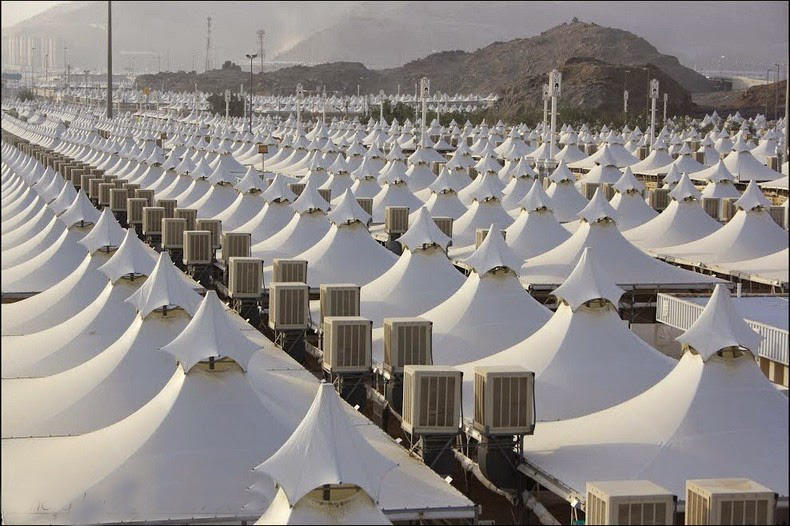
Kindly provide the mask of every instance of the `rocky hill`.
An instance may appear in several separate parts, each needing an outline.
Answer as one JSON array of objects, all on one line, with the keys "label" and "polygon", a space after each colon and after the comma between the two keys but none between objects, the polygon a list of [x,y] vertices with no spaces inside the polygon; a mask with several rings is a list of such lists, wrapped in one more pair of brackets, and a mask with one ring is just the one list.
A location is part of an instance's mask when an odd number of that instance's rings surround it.
[{"label": "rocky hill", "polygon": [[694,102],[699,105],[702,111],[710,112],[715,109],[720,113],[733,113],[737,110],[742,116],[751,117],[760,114],[765,114],[767,109],[767,118],[772,119],[775,113],[778,118],[783,118],[786,90],[786,80],[781,82],[759,85],[743,90],[738,90],[726,92],[714,92],[696,95],[694,97]]}]

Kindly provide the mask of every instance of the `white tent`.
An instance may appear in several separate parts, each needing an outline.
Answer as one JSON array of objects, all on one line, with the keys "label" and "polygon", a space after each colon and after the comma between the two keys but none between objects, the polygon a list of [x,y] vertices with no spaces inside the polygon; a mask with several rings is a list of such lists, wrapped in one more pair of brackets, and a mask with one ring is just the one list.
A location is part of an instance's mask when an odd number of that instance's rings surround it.
[{"label": "white tent", "polygon": [[556,219],[560,222],[566,222],[571,221],[577,218],[577,214],[587,205],[588,201],[578,190],[575,185],[576,181],[575,177],[570,171],[564,161],[561,161],[549,178],[551,182],[546,192],[552,203],[552,210]]},{"label": "white tent", "polygon": [[580,212],[581,221],[577,230],[568,240],[556,247],[527,261],[521,268],[521,279],[525,284],[544,286],[556,286],[565,281],[579,260],[585,247],[593,247],[601,258],[601,263],[617,280],[617,285],[643,286],[670,285],[681,285],[685,287],[713,283],[718,280],[711,277],[689,271],[655,260],[627,241],[619,231],[613,219],[617,214],[605,199],[599,189],[585,209]]},{"label": "white tent", "polygon": [[464,414],[473,415],[474,366],[519,366],[535,372],[535,382],[537,419],[543,421],[572,418],[591,413],[618,404],[635,396],[661,380],[673,366],[674,361],[651,347],[624,325],[618,313],[618,306],[623,290],[614,285],[614,278],[597,264],[595,253],[586,247],[574,270],[561,286],[552,293],[560,302],[556,312],[547,323],[526,339],[503,351],[460,367],[464,372]]},{"label": "white tent", "polygon": [[773,253],[763,256],[755,258],[737,261],[727,262],[718,264],[717,268],[733,275],[749,278],[759,278],[763,280],[770,280],[787,289],[790,279],[790,269],[788,247]]},{"label": "white tent", "polygon": [[634,177],[630,167],[626,167],[621,177],[613,186],[616,192],[610,201],[610,204],[617,214],[615,218],[618,228],[622,231],[624,231],[642,224],[656,217],[659,214],[647,204],[643,196],[645,188],[643,184]]},{"label": "white tent", "polygon": [[715,165],[694,174],[694,179],[707,181],[707,184],[701,193],[702,197],[713,198],[739,198],[741,194],[734,185],[735,178],[727,169],[722,160],[719,160]]},{"label": "white tent", "polygon": [[525,260],[552,249],[570,237],[570,233],[558,223],[552,212],[553,202],[547,195],[540,184],[534,184],[528,193],[519,204],[521,211],[514,222],[506,230],[506,243],[519,258]]},{"label": "white tent", "polygon": [[705,237],[721,227],[719,223],[708,215],[700,205],[701,194],[691,182],[687,174],[683,174],[680,181],[670,193],[672,200],[666,209],[653,219],[639,226],[623,232],[623,236],[630,242],[642,249],[655,249],[684,243]]},{"label": "white tent", "polygon": [[535,426],[535,434],[524,439],[525,460],[540,473],[552,477],[570,490],[582,494],[588,480],[614,480],[647,479],[668,489],[682,499],[685,494],[685,480],[697,478],[746,477],[767,486],[782,496],[788,496],[788,400],[763,375],[749,350],[757,347],[760,337],[737,316],[725,288],[717,287],[706,308],[691,328],[678,339],[689,347],[673,370],[661,381],[643,393],[614,407],[579,418]]},{"label": "white tent", "polygon": [[85,362],[116,341],[128,329],[136,314],[136,309],[125,300],[141,286],[154,268],[157,260],[157,253],[138,239],[133,229],[129,229],[119,248],[107,262],[99,268],[105,277],[105,286],[93,301],[71,317],[52,327],[18,336],[2,336],[2,369],[4,378],[46,376],[59,373]]},{"label": "white tent", "polygon": [[724,164],[727,168],[739,182],[755,181],[759,182],[766,181],[771,181],[781,177],[780,173],[769,168],[756,159],[749,150],[749,147],[740,136],[733,146],[731,151],[723,160]]},{"label": "white tent", "polygon": [[2,386],[7,396],[2,396],[2,437],[37,436],[85,433],[111,424],[128,416],[146,404],[167,382],[174,370],[175,363],[170,356],[155,351],[174,337],[185,327],[197,308],[201,297],[191,288],[164,251],[150,277],[126,300],[136,306],[138,315],[119,339],[98,354],[82,364],[51,376],[2,380]]},{"label": "white tent", "polygon": [[738,210],[727,224],[705,237],[681,245],[661,247],[653,250],[662,255],[693,263],[715,264],[756,258],[776,252],[788,246],[787,232],[776,224],[766,209],[770,202],[762,195],[756,183],[752,181],[742,196],[735,203]]},{"label": "white tent", "polygon": [[290,222],[294,216],[294,209],[289,205],[298,198],[290,189],[284,176],[277,174],[266,189],[260,196],[265,202],[262,208],[248,221],[236,227],[231,231],[250,233],[253,246],[268,238],[278,232]]},{"label": "white tent", "polygon": [[382,325],[384,317],[394,317],[413,316],[432,308],[445,300],[458,290],[464,281],[464,276],[448,261],[445,251],[450,239],[439,230],[426,209],[422,208],[416,212],[416,217],[405,234],[397,239],[403,247],[403,253],[395,264],[379,277],[363,286],[360,293],[360,313],[373,321],[373,326],[377,328]]},{"label": "white tent", "polygon": [[[490,226],[489,233],[481,245],[465,262],[473,270],[462,286],[445,301],[419,316],[433,322],[433,364],[452,365],[478,359],[495,353],[525,338],[534,332],[548,320],[550,312],[529,295],[520,284],[513,270],[521,264],[521,260],[508,248],[502,236],[498,234],[499,228],[496,224]],[[374,357],[382,361],[382,330],[374,331]]]},{"label": "white tent", "polygon": [[[307,274],[308,284],[312,287],[318,287],[322,284],[341,283],[354,283],[361,286],[377,278],[389,269],[397,259],[396,255],[379,244],[370,236],[367,227],[370,217],[359,205],[350,190],[347,190],[338,205],[331,210],[327,216],[332,225],[323,237],[303,252],[293,256],[298,259],[307,261],[309,270]],[[264,269],[264,282],[269,283],[274,268],[269,266]]]}]

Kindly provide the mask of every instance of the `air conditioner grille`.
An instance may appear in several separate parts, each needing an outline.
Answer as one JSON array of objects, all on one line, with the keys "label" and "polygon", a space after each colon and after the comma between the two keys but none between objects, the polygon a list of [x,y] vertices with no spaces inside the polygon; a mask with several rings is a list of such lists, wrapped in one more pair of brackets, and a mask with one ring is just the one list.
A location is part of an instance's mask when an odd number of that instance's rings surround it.
[{"label": "air conditioner grille", "polygon": [[363,372],[370,368],[371,354],[372,322],[363,318],[355,317],[328,317],[326,324],[326,331],[324,337],[324,354],[323,359],[324,367],[334,371],[343,372]]},{"label": "air conditioner grille", "polygon": [[397,372],[407,365],[432,365],[432,323],[426,320],[401,322],[393,319],[384,319],[384,368],[392,372]]},{"label": "air conditioner grille", "polygon": [[215,219],[198,219],[196,222],[196,229],[201,230],[207,230],[211,232],[212,238],[212,246],[215,250],[221,247],[221,237],[222,231],[221,224],[221,220]]},{"label": "air conditioner grille", "polygon": [[164,217],[164,209],[160,207],[152,207],[148,206],[143,208],[142,230],[144,234],[162,234],[162,220]]},{"label": "air conditioner grille", "polygon": [[453,399],[456,388],[456,378],[452,376],[423,376],[420,380],[420,386],[421,394],[419,419],[417,423],[422,426],[431,427],[451,427],[455,420]]},{"label": "air conditioner grille", "polygon": [[194,231],[184,230],[184,247],[183,260],[185,264],[205,265],[211,263],[212,258],[211,239],[210,231]]},{"label": "air conditioner grille", "polygon": [[121,189],[117,188],[110,189],[110,207],[111,211],[116,212],[121,212],[127,210],[127,206],[128,192],[125,188]]},{"label": "air conditioner grille", "polygon": [[292,283],[272,283],[269,292],[270,296],[269,301],[269,326],[276,330],[292,330],[303,329],[307,327],[308,307],[308,289],[306,284],[290,282]]},{"label": "air conditioner grille", "polygon": [[356,198],[357,202],[361,208],[371,216],[373,215],[373,198]]},{"label": "air conditioner grille", "polygon": [[165,218],[171,218],[175,217],[175,210],[178,202],[174,199],[159,199],[157,202],[157,206],[164,208],[165,212]]},{"label": "air conditioner grille", "polygon": [[354,285],[322,285],[320,289],[320,305],[321,323],[327,316],[360,316],[360,301],[359,297],[360,291],[359,287]]},{"label": "air conditioner grille", "polygon": [[223,259],[227,265],[230,258],[237,257],[250,257],[251,253],[251,234],[247,233],[237,233],[229,232],[223,234],[222,253]]},{"label": "air conditioner grille", "polygon": [[449,237],[452,237],[453,217],[433,217],[434,221],[437,226],[443,233]]},{"label": "air conditioner grille", "polygon": [[230,261],[228,287],[228,293],[231,298],[257,298],[261,295],[262,285],[262,272],[263,262],[260,258],[238,257],[231,257]]},{"label": "air conditioner grille", "polygon": [[174,211],[174,217],[181,218],[185,219],[187,223],[187,230],[195,230],[197,225],[197,210],[189,208],[176,208]]},{"label": "air conditioner grille", "polygon": [[184,233],[186,225],[186,221],[184,219],[163,217],[162,222],[162,246],[165,248],[183,248]]},{"label": "air conditioner grille", "polygon": [[391,206],[385,208],[385,231],[390,234],[404,234],[408,229],[408,221],[409,207]]},{"label": "air conditioner grille", "polygon": [[272,278],[273,282],[296,282],[307,283],[307,260],[284,259],[276,258],[273,261],[273,269]]}]

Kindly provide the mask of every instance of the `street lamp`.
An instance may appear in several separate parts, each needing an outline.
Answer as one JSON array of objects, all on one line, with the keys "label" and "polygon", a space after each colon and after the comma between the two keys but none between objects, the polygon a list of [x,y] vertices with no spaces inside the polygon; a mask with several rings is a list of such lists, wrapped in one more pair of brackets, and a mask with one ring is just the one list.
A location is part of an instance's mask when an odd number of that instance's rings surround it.
[{"label": "street lamp", "polygon": [[250,78],[249,99],[249,130],[251,134],[252,128],[252,114],[253,110],[252,105],[253,79],[253,60],[258,56],[257,52],[256,54],[248,54],[244,55],[250,60]]}]

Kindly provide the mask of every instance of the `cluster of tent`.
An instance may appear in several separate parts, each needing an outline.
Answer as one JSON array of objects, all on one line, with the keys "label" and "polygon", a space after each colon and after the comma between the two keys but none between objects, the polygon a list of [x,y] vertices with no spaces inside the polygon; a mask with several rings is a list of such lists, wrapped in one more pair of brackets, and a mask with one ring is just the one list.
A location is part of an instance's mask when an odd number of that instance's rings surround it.
[{"label": "cluster of tent", "polygon": [[[361,315],[373,320],[373,359],[383,361],[384,317],[419,316],[433,322],[432,362],[464,370],[464,414],[471,415],[473,368],[478,365],[523,366],[535,372],[538,424],[535,435],[524,440],[525,461],[579,491],[589,479],[648,478],[673,490],[694,476],[746,475],[787,496],[787,400],[762,376],[751,354],[759,341],[731,307],[722,279],[669,264],[674,259],[769,274],[788,283],[787,232],[772,218],[764,191],[783,193],[780,174],[764,164],[774,157],[782,124],[763,119],[667,123],[642,162],[635,154],[650,141],[641,131],[563,127],[553,148],[546,127],[430,123],[421,129],[408,122],[317,121],[306,125],[296,118],[256,117],[252,131],[239,122],[206,115],[170,118],[168,113],[103,118],[74,105],[4,103],[2,132],[89,165],[133,188],[153,190],[155,199],[175,199],[179,208],[196,208],[198,218],[221,219],[223,232],[249,232],[254,256],[264,259],[264,284],[270,283],[275,257],[308,261],[307,284],[354,283],[361,287]],[[27,298],[2,306],[3,482],[14,481],[2,497],[4,519],[30,522],[98,522],[235,519],[274,522],[389,521],[442,509],[463,515],[474,506],[346,404],[297,364],[208,292],[118,223],[108,206],[101,211],[59,173],[4,140],[2,170],[2,294]],[[679,363],[647,345],[624,325],[617,311],[625,289],[712,289],[716,289],[705,312],[681,340],[687,347]],[[397,254],[375,241],[389,207],[408,207],[410,217]],[[735,214],[723,225],[702,208],[706,196],[734,198]],[[657,176],[669,191],[670,203],[660,212],[650,207],[644,180]],[[527,291],[538,287],[553,291],[559,307],[552,313]],[[345,507],[330,512],[320,486],[333,483]],[[761,448],[732,462],[733,449],[760,436]],[[442,231],[435,218],[452,218],[452,231]],[[585,185],[598,185],[588,200]]]}]

